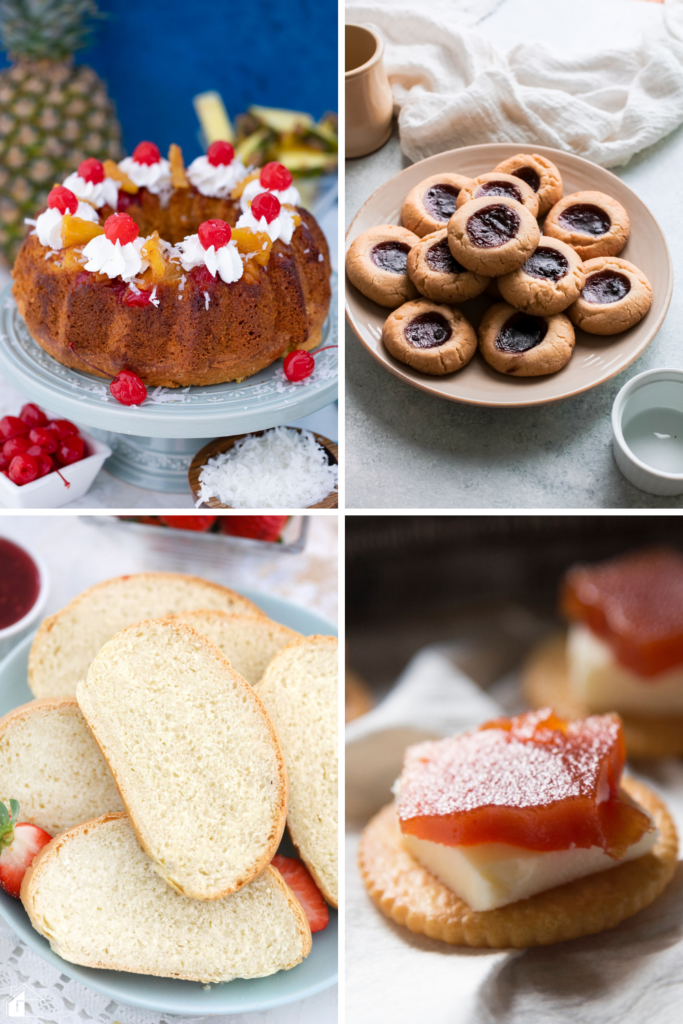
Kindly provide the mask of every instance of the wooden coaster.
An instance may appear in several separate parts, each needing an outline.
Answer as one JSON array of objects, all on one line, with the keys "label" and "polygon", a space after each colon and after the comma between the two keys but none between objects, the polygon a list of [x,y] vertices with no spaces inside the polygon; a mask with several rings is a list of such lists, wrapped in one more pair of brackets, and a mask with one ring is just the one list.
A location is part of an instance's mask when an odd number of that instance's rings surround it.
[{"label": "wooden coaster", "polygon": [[[531,654],[522,672],[522,682],[525,698],[533,708],[549,706],[561,717],[569,720],[583,718],[593,713],[571,691],[567,668],[565,634],[557,634],[539,644]],[[683,715],[636,717],[619,713],[623,723],[625,743],[630,758],[659,758],[683,755]]]},{"label": "wooden coaster", "polygon": [[[256,430],[246,434],[218,438],[212,441],[199,450],[192,460],[188,472],[189,485],[194,499],[198,502],[200,486],[199,477],[202,469],[209,459],[229,451],[237,441],[241,440],[248,436],[263,436],[266,430]],[[338,464],[339,449],[336,443],[313,431],[317,443],[326,451],[328,462],[333,465]],[[319,502],[307,507],[313,509],[338,509],[338,491],[334,490]],[[222,503],[216,498],[210,497],[205,503],[207,507],[219,509],[232,507]],[[290,428],[302,433],[301,428]]]},{"label": "wooden coaster", "polygon": [[425,869],[403,848],[397,815],[393,804],[383,808],[366,826],[359,847],[359,867],[364,882],[373,901],[386,916],[413,931],[453,945],[498,948],[522,948],[552,944],[609,929],[651,904],[671,880],[677,865],[677,840],[674,824],[665,806],[650,788],[631,779],[623,779],[622,788],[650,812],[660,832],[659,841],[650,853],[614,868],[585,877],[495,910],[476,912]]}]

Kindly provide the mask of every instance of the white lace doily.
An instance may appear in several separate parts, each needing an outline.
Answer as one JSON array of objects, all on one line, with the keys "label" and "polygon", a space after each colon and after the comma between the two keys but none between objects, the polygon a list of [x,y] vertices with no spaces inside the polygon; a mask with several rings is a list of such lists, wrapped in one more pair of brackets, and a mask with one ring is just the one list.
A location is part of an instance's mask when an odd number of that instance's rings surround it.
[{"label": "white lace doily", "polygon": [[4,921],[0,918],[0,1015],[17,1021],[26,1020],[28,1024],[103,1024],[192,1024],[202,1021],[212,1024],[321,1024],[332,1024],[337,1021],[337,988],[332,988],[304,1000],[268,1010],[232,1015],[196,1017],[161,1014],[119,1003],[93,991],[54,968],[25,945]]}]

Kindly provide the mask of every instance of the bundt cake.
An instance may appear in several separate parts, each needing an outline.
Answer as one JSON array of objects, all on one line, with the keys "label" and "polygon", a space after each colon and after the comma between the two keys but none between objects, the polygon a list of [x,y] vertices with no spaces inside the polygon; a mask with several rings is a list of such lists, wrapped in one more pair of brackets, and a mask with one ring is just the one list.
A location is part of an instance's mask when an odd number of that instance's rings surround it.
[{"label": "bundt cake", "polygon": [[143,142],[122,162],[87,160],[49,195],[47,209],[38,215],[13,267],[13,293],[32,338],[56,360],[72,368],[114,377],[122,370],[131,370],[150,386],[208,385],[247,378],[296,348],[317,347],[330,301],[330,262],[326,240],[314,217],[300,206],[300,198],[286,167],[273,163],[252,171],[242,166],[229,143],[217,142],[185,168],[180,148],[172,145],[166,160],[153,143]]}]

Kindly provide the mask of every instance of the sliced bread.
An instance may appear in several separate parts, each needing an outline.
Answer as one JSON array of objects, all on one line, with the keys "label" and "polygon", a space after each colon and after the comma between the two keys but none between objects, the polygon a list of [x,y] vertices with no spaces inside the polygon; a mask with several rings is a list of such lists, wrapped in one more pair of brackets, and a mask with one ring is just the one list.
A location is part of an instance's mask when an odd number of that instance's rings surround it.
[{"label": "sliced bread", "polygon": [[34,928],[48,939],[54,952],[66,961],[91,967],[215,983],[241,978],[261,977],[296,966],[311,950],[311,933],[301,907],[276,870],[268,866],[257,879],[226,899],[209,903],[188,898],[173,891],[158,876],[139,845],[128,818],[122,814],[105,816],[78,826],[45,846],[25,873],[20,896]]},{"label": "sliced bread", "polygon": [[289,779],[289,806],[287,822],[292,839],[325,898],[335,907],[338,903],[338,766],[337,751],[338,729],[338,645],[335,637],[309,636],[292,642],[274,657],[257,689],[272,719],[282,745]]},{"label": "sliced bread", "polygon": [[287,779],[280,744],[264,706],[252,687],[235,671],[217,647],[186,624],[167,620],[142,622],[129,627],[105,644],[77,689],[78,702],[112,772],[143,849],[155,861],[159,874],[182,894],[198,899],[218,899],[240,888],[262,871],[275,853],[284,829],[287,803]]},{"label": "sliced bread", "polygon": [[78,681],[85,677],[90,664],[104,644],[127,626],[142,620],[160,618],[185,610],[205,608],[256,615],[263,614],[252,602],[231,590],[196,577],[170,573],[143,573],[110,579],[83,592],[59,612],[43,621],[34,640],[29,657],[29,685],[35,697],[60,696],[75,696]]},{"label": "sliced bread", "polygon": [[294,631],[271,620],[264,615],[233,615],[217,610],[179,612],[174,618],[186,623],[210,639],[225,655],[233,666],[252,686],[258,683],[272,658],[286,645],[301,636]]},{"label": "sliced bread", "polygon": [[20,806],[20,820],[34,823],[53,836],[104,813],[123,811],[123,805],[112,775],[82,714],[75,698],[49,698],[30,702],[11,711],[0,720],[0,797],[7,807],[10,798],[18,799]]}]

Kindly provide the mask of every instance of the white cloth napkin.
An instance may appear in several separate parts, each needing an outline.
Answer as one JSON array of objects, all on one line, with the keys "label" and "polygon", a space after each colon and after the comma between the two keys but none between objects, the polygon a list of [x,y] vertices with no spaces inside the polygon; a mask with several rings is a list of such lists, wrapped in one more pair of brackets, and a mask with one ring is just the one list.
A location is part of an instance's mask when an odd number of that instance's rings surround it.
[{"label": "white cloth napkin", "polygon": [[[634,154],[660,140],[683,121],[683,45],[666,35],[660,10],[653,11],[641,36],[632,32],[629,42],[595,48],[594,26],[586,20],[586,52],[567,57],[560,33],[556,47],[535,40],[533,23],[529,25],[529,42],[516,45],[505,55],[477,31],[467,27],[484,20],[501,5],[501,0],[431,0],[428,6],[413,0],[370,0],[346,5],[346,21],[373,25],[386,42],[385,64],[393,92],[403,151],[413,162],[456,147],[493,142],[510,142],[526,149],[538,144],[574,153],[607,167],[625,164]],[[629,19],[633,7],[651,8],[655,5],[613,4],[615,18]],[[579,17],[586,18],[585,6]]]},{"label": "white cloth napkin", "polygon": [[[458,645],[427,647],[413,658],[388,697],[374,711],[347,726],[346,787],[348,831],[346,853],[346,1018],[356,1024],[403,1024],[548,1024],[615,1024],[679,1024],[683,1002],[683,866],[659,899],[649,908],[610,931],[550,947],[519,951],[490,951],[455,947],[411,933],[388,920],[370,902],[357,869],[358,825],[391,799],[390,787],[400,770],[404,746],[422,739],[461,732],[501,713],[499,706],[457,667]],[[680,827],[683,820],[683,761],[658,762],[647,781],[662,792]]]}]

